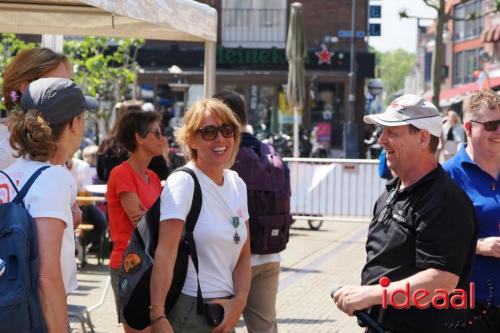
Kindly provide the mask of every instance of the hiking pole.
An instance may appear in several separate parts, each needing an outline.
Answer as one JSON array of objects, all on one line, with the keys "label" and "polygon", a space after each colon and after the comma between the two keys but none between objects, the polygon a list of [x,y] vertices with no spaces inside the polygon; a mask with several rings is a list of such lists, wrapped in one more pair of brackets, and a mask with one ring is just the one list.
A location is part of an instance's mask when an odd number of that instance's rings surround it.
[{"label": "hiking pole", "polygon": [[[366,310],[359,310],[354,312],[354,315],[357,317],[358,321],[358,325],[360,321],[361,322],[376,333],[389,333],[383,327],[368,314]],[[332,299],[333,299],[335,292],[341,288],[343,288],[340,286],[336,286],[331,289],[330,295]]]}]

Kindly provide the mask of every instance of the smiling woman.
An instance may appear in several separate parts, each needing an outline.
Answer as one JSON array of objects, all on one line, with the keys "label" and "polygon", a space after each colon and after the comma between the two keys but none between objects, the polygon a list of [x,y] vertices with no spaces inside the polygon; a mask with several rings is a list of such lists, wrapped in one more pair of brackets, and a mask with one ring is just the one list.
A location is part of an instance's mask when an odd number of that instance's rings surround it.
[{"label": "smiling woman", "polygon": [[163,305],[170,285],[177,248],[192,201],[194,189],[194,180],[183,172],[175,172],[168,178],[161,195],[159,238],[151,282],[151,306],[150,317],[154,328],[159,332],[212,332],[212,328],[202,314],[191,310],[197,306],[198,279],[205,301],[219,304],[224,310],[223,321],[215,328],[213,332],[233,332],[245,305],[249,290],[251,274],[250,267],[250,250],[248,240],[248,221],[247,193],[245,184],[235,171],[227,169],[233,164],[239,147],[240,135],[238,121],[230,109],[218,99],[205,99],[194,104],[184,116],[184,125],[176,133],[176,137],[189,159],[187,167],[192,169],[199,180],[203,202],[198,220],[193,234],[199,261],[199,275],[190,263],[182,294],[166,319]]}]

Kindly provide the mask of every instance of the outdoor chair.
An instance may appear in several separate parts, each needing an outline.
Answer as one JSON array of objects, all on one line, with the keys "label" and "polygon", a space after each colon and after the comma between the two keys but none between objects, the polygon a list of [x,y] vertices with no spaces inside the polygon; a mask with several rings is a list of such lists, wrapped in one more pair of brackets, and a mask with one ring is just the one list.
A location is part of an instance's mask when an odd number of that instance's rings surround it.
[{"label": "outdoor chair", "polygon": [[95,327],[91,319],[90,313],[101,306],[105,301],[106,296],[111,285],[111,280],[110,276],[107,276],[105,284],[104,289],[99,300],[96,304],[89,307],[82,305],[78,305],[68,304],[68,316],[69,320],[74,319],[80,323],[82,328],[82,332],[85,333],[87,332],[87,326],[91,333],[95,332]]}]

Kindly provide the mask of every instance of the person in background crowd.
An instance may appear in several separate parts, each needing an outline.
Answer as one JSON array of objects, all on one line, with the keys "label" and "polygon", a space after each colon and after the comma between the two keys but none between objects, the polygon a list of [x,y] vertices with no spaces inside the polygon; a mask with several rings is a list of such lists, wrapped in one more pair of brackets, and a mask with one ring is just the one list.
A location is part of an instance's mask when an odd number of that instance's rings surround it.
[{"label": "person in background crowd", "polygon": [[[72,75],[72,68],[68,57],[64,54],[55,52],[50,49],[42,47],[37,47],[24,50],[17,54],[6,68],[3,78],[3,98],[5,106],[9,111],[15,108],[23,94],[29,83],[40,78],[47,78],[51,77],[71,79]],[[14,152],[9,142],[10,135],[8,129],[0,123],[0,170],[4,169],[15,162]],[[82,219],[82,213],[76,201],[71,204],[74,227],[80,224]]]},{"label": "person in background crowd", "polygon": [[[442,130],[441,117],[436,107],[425,99],[415,95],[408,94],[395,99],[383,113],[364,116],[364,122],[383,126],[383,132],[379,139],[387,153],[387,164],[396,177],[385,185],[387,190],[380,196],[375,205],[373,218],[370,224],[366,244],[367,260],[362,272],[362,286],[344,286],[335,292],[334,300],[338,308],[350,315],[359,310],[368,309],[371,316],[387,330],[395,333],[460,332],[452,326],[461,319],[464,325],[465,313],[451,308],[447,310],[432,307],[422,308],[416,305],[426,304],[440,288],[449,293],[456,288],[467,290],[476,245],[478,228],[472,203],[458,185],[454,183],[437,162],[436,152]],[[419,288],[428,291],[429,295],[418,300],[410,299],[410,307],[401,309],[392,306],[382,307],[383,290],[389,299],[401,304],[405,297],[393,291],[408,287],[410,296]],[[383,276],[392,281],[385,289],[378,282]]]},{"label": "person in background crowd", "polygon": [[[91,244],[98,246],[101,238],[107,228],[107,223],[106,218],[99,208],[94,204],[86,204],[81,206],[83,223],[93,225],[93,229],[87,232],[81,230],[77,230],[77,234],[79,245],[84,246]],[[84,186],[92,185],[91,170],[90,165],[86,162],[77,158],[71,158],[66,161],[66,165],[75,180],[79,194],[87,192]],[[83,250],[79,248],[79,255],[83,254]]]},{"label": "person in background crowd", "polygon": [[[156,174],[147,168],[153,157],[159,155],[165,140],[161,133],[159,114],[154,112],[130,111],[122,116],[118,124],[116,135],[117,142],[125,148],[130,154],[127,160],[111,170],[107,191],[108,213],[110,232],[113,248],[109,262],[112,287],[114,292],[118,315],[120,321],[119,310],[120,306],[118,292],[119,273],[123,255],[134,230],[140,219],[159,197],[161,192],[161,185],[160,180]],[[125,332],[138,332],[124,323],[123,323]],[[149,332],[149,328],[142,331]]]},{"label": "person in background crowd", "polygon": [[[25,90],[29,83],[39,78],[53,77],[70,78],[72,74],[71,64],[66,55],[55,52],[47,48],[37,47],[21,51],[11,62],[7,67],[3,76],[3,85],[2,85],[4,105],[8,111],[12,110],[18,103],[23,91]],[[0,170],[4,169],[16,161],[14,154],[9,143],[9,133],[5,120],[2,125],[0,122]]]},{"label": "person in background crowd", "polygon": [[442,153],[443,155],[442,159],[445,161],[455,155],[464,141],[464,131],[460,120],[460,116],[453,110],[449,110],[446,120],[443,125],[444,135],[443,134],[444,142],[443,149]]},{"label": "person in background crowd", "polygon": [[[112,128],[100,145],[97,156],[97,174],[100,181],[104,182],[108,181],[111,170],[115,167],[120,164],[128,158],[129,152],[121,146],[116,137],[118,127],[122,117],[129,112],[134,111],[140,111],[149,112],[142,110],[142,101],[126,101],[119,104],[117,108],[115,122]],[[161,180],[165,180],[170,172],[168,165],[169,161],[168,156],[168,140],[161,140],[162,150],[160,155],[153,157],[151,164],[147,167],[156,173]],[[164,137],[163,129],[161,133]],[[165,158],[165,153],[167,150],[166,156]]]},{"label": "person in background crowd", "polygon": [[475,285],[476,308],[470,311],[468,328],[463,332],[478,333],[493,333],[500,332],[500,179],[500,96],[492,90],[482,90],[467,98],[464,103],[464,126],[467,137],[467,143],[461,146],[459,152],[444,164],[444,168],[454,181],[458,183],[471,199],[475,209],[477,219],[479,223],[479,237],[476,249],[476,255],[472,272],[471,280]]},{"label": "person in background crowd", "polygon": [[[176,133],[177,140],[190,160],[187,166],[195,172],[200,184],[202,195],[202,206],[194,232],[194,237],[199,265],[199,274],[197,274],[190,256],[187,275],[181,295],[166,319],[163,305],[170,287],[179,242],[192,201],[194,190],[194,179],[184,172],[177,172],[169,176],[161,195],[159,238],[156,250],[150,290],[151,298],[150,316],[154,333],[193,332],[201,333],[220,332],[233,332],[245,306],[250,286],[250,250],[248,238],[248,217],[246,186],[237,173],[228,169],[234,162],[240,142],[239,123],[230,109],[219,100],[211,98],[199,101],[192,105],[185,115],[184,124]],[[196,308],[198,285],[198,278],[204,300],[219,304],[224,308],[224,317],[219,326],[213,328],[209,325],[205,316],[197,314]]]},{"label": "person in background crowd", "polygon": [[[248,297],[247,303],[243,312],[246,327],[249,333],[278,333],[278,328],[276,318],[276,298],[278,290],[281,257],[279,252],[270,254],[252,254],[251,259],[252,273],[251,286]],[[233,91],[223,91],[213,96],[226,104],[238,118],[241,132],[241,139],[240,148],[245,147],[250,148],[259,156],[261,152],[261,147],[262,143],[253,135],[247,131],[247,115],[243,96]],[[253,211],[249,205],[250,223],[258,223],[258,211]],[[241,149],[236,158],[238,160]],[[236,170],[233,165],[233,170]]]},{"label": "person in background crowd", "polygon": [[97,156],[98,146],[96,145],[89,145],[82,150],[82,160],[89,164],[90,170],[90,174],[92,182],[92,184],[98,184],[97,171],[96,172]]},{"label": "person in background crowd", "polygon": [[[63,165],[75,152],[78,148],[85,128],[86,110],[97,106],[97,101],[83,95],[82,90],[73,82],[67,79],[45,78],[31,82],[24,90],[20,102],[21,111],[12,111],[9,118],[10,142],[17,160],[3,171],[21,188],[36,170],[44,166],[49,166],[37,179],[24,198],[24,206],[35,220],[39,258],[39,283],[40,299],[45,322],[49,333],[57,333],[66,332],[68,324],[66,295],[77,288],[76,273],[76,264],[74,258],[75,249],[71,203],[75,201],[77,193],[76,185],[71,175]],[[9,201],[16,196],[16,192],[10,182],[4,175],[0,173],[0,183],[8,192],[2,191],[0,202]]]}]

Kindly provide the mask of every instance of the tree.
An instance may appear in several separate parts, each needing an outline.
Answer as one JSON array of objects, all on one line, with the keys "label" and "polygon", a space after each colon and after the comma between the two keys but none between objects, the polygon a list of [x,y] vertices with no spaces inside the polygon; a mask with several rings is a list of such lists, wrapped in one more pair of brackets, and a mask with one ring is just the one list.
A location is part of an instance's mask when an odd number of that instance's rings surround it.
[{"label": "tree", "polygon": [[[433,8],[436,12],[435,24],[436,28],[435,37],[435,45],[433,61],[433,96],[432,100],[433,104],[439,107],[439,98],[441,90],[443,59],[444,50],[443,35],[445,25],[451,20],[457,21],[460,20],[471,20],[500,11],[500,0],[495,0],[495,7],[493,10],[482,13],[471,13],[468,17],[460,18],[455,17],[446,11],[446,0],[422,0],[426,6]],[[408,15],[405,9],[399,13],[401,19],[402,18],[429,19],[426,18]],[[472,0],[460,0],[457,4],[463,4]]]},{"label": "tree", "polygon": [[[138,69],[137,56],[138,50],[144,42],[142,39],[126,39],[95,37],[84,37],[86,38],[75,40],[66,40],[64,44],[64,51],[70,58],[74,65],[74,71],[75,81],[90,95],[98,97],[103,104],[113,105],[123,99],[127,94],[130,85],[135,82]],[[109,123],[111,112],[104,105],[94,113],[96,120],[103,120],[106,131],[109,131]]]},{"label": "tree", "polygon": [[396,50],[382,53],[377,51],[375,52],[376,58],[376,72],[384,85],[384,89],[387,93],[388,97],[404,88],[405,80],[406,76],[409,75],[414,67],[415,55],[414,53],[410,53],[402,49],[398,49]]}]

